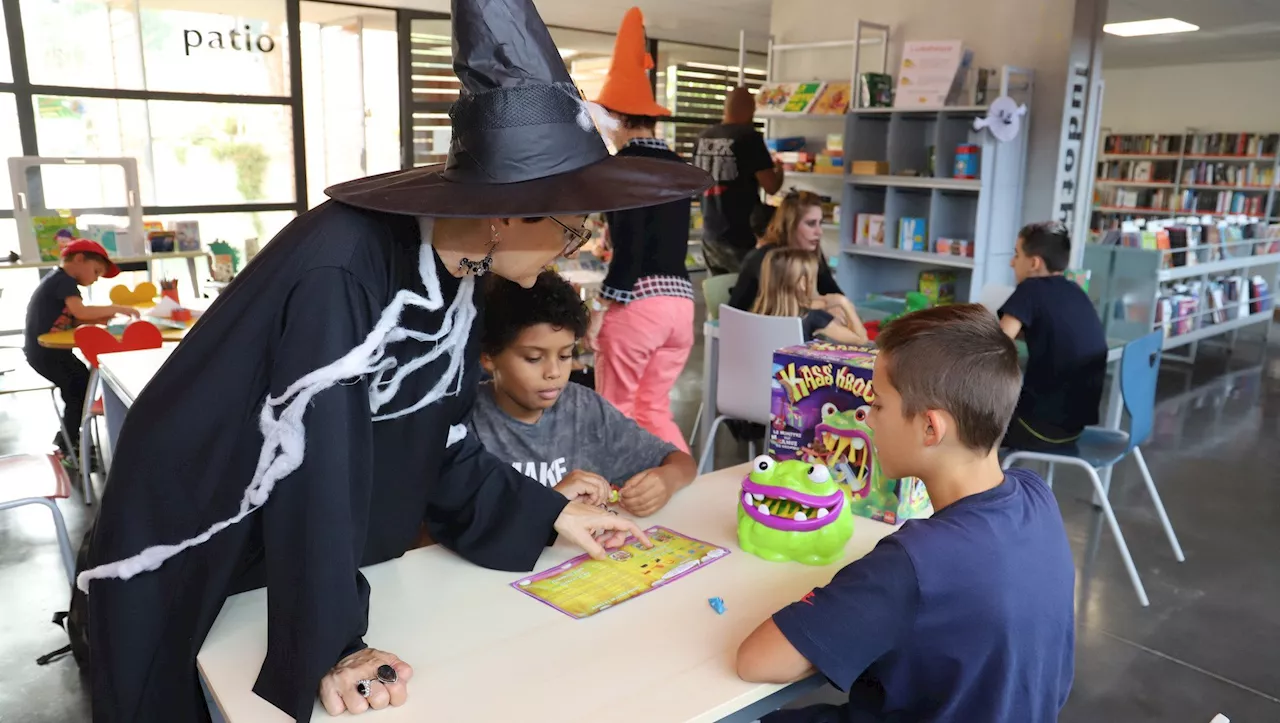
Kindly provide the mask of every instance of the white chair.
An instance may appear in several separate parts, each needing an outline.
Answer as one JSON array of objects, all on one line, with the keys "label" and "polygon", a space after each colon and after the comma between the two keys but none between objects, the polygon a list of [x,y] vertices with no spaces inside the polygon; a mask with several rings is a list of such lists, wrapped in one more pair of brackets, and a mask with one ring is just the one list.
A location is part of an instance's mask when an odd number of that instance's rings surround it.
[{"label": "white chair", "polygon": [[716,415],[708,433],[699,462],[699,473],[705,473],[713,462],[716,434],[722,423],[730,418],[766,425],[770,423],[773,362],[773,354],[777,349],[804,344],[801,320],[797,317],[770,317],[744,312],[725,305],[720,308],[718,378],[715,394]]},{"label": "white chair", "polygon": [[999,310],[1014,292],[1015,288],[1011,286],[1000,284],[990,283],[983,286],[977,298],[977,303],[985,307],[994,314],[998,314]]}]

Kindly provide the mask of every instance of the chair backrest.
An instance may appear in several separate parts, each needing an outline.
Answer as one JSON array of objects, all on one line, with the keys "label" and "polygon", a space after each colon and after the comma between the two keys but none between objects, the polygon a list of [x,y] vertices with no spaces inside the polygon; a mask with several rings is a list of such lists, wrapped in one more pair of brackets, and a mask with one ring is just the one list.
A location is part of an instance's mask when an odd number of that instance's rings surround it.
[{"label": "chair backrest", "polygon": [[1164,336],[1162,331],[1155,331],[1125,345],[1120,363],[1120,384],[1125,408],[1130,416],[1130,448],[1145,443],[1152,432],[1157,381]]},{"label": "chair backrest", "polygon": [[999,310],[1014,292],[1015,288],[1004,284],[988,283],[982,287],[977,298],[977,303],[985,307],[993,314],[997,314]]},{"label": "chair backrest", "polygon": [[82,326],[75,329],[74,336],[76,345],[85,356],[93,368],[97,369],[99,355],[106,353],[159,348],[163,346],[163,338],[159,329],[151,323],[139,320],[133,322],[126,327],[120,339],[116,339],[109,331],[99,326]]},{"label": "chair backrest", "polygon": [[713,320],[718,319],[720,306],[729,302],[732,289],[738,279],[738,274],[721,274],[723,275],[710,276],[702,282],[703,295],[706,305],[707,318]]},{"label": "chair backrest", "polygon": [[773,353],[780,348],[804,344],[801,320],[796,317],[780,317],[764,316],[741,311],[726,305],[722,309],[719,325],[719,341],[717,385],[717,413],[766,425],[770,421]]}]

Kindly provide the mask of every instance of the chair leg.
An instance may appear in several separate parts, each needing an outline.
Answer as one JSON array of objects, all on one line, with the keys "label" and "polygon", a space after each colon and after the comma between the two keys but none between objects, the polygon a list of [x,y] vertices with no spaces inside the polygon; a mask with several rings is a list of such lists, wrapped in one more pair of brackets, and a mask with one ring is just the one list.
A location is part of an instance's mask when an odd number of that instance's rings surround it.
[{"label": "chair leg", "polygon": [[711,426],[708,432],[707,437],[698,465],[698,475],[705,474],[709,463],[714,464],[714,454],[716,435],[721,424],[729,418],[725,416],[717,416],[713,421]]},{"label": "chair leg", "polygon": [[754,440],[750,440],[748,443],[748,459],[753,460],[756,456],[756,444]]},{"label": "chair leg", "polygon": [[1056,465],[1052,462],[1047,462],[1047,470],[1045,480],[1048,487],[1052,490],[1055,470]]},{"label": "chair leg", "polygon": [[93,495],[91,475],[91,449],[92,445],[91,430],[91,418],[82,422],[80,438],[79,465],[82,487],[83,500],[85,505],[93,505]]},{"label": "chair leg", "polygon": [[78,467],[77,452],[71,443],[71,438],[69,432],[63,420],[63,416],[62,412],[59,408],[56,388],[49,388],[52,404],[55,416],[59,421],[59,428],[71,462]]},{"label": "chair leg", "polygon": [[54,500],[41,497],[38,501],[50,509],[56,530],[56,535],[69,584],[75,585],[75,559],[65,521],[61,512]]},{"label": "chair leg", "polygon": [[1116,544],[1127,572],[1140,602],[1143,607],[1149,606],[1149,600],[1137,571],[1107,495],[1103,489],[1102,482],[1096,470],[1089,465],[1082,465],[1086,470],[1092,482],[1104,516],[1116,540]]},{"label": "chair leg", "polygon": [[704,405],[700,403],[693,425],[692,430],[687,441],[691,449],[695,446],[695,443],[698,433],[704,411]]},{"label": "chair leg", "polygon": [[1132,455],[1139,468],[1165,533],[1168,539],[1177,562],[1185,562],[1185,556],[1168,517],[1161,498],[1154,483],[1140,448],[1134,447]]}]

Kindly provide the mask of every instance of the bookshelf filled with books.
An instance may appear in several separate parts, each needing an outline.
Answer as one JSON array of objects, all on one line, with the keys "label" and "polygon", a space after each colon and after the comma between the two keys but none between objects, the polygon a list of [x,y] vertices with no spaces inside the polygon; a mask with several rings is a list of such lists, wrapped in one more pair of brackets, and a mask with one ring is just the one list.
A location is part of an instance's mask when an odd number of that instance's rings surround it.
[{"label": "bookshelf filled with books", "polygon": [[1236,218],[1218,220],[1195,217],[1171,221],[1152,221],[1139,228],[1136,223],[1104,233],[1099,242],[1087,245],[1083,262],[1091,277],[1091,294],[1111,338],[1133,339],[1157,329],[1165,333],[1165,350],[1188,346],[1191,352],[1181,360],[1193,362],[1198,342],[1260,323],[1266,334],[1275,310],[1275,293],[1280,280],[1280,224]]},{"label": "bookshelf filled with books", "polygon": [[1091,228],[1095,236],[1109,229],[1119,229],[1125,220],[1193,215],[1222,218],[1237,215],[1262,220],[1280,220],[1276,194],[1280,177],[1280,133],[1211,133],[1190,129],[1180,134],[1125,134],[1104,132],[1099,151]]},{"label": "bookshelf filled with books", "polygon": [[[1008,143],[997,140],[989,131],[974,129],[974,121],[987,115],[986,105],[958,105],[933,108],[901,107],[852,109],[846,121],[844,190],[841,212],[839,284],[851,298],[882,297],[897,298],[916,288],[922,275],[946,280],[957,301],[974,301],[987,284],[1012,286],[1011,260],[1020,220],[1027,151],[1026,129]],[[1000,71],[1000,86],[1019,103],[1029,103],[1032,90],[1031,72],[1007,66]]]}]

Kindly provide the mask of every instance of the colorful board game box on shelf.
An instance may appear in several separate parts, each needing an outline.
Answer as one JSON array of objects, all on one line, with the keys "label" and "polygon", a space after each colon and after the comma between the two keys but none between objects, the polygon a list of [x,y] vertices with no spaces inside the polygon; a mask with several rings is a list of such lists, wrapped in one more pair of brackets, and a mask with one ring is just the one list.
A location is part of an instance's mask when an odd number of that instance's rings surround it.
[{"label": "colorful board game box on shelf", "polygon": [[885,479],[876,458],[867,421],[874,395],[872,376],[876,352],[875,346],[813,343],[776,350],[773,359],[771,418],[768,453],[778,460],[798,459],[826,466],[848,497],[852,511],[857,515],[894,524],[928,514],[931,508],[923,483],[915,478]]}]

